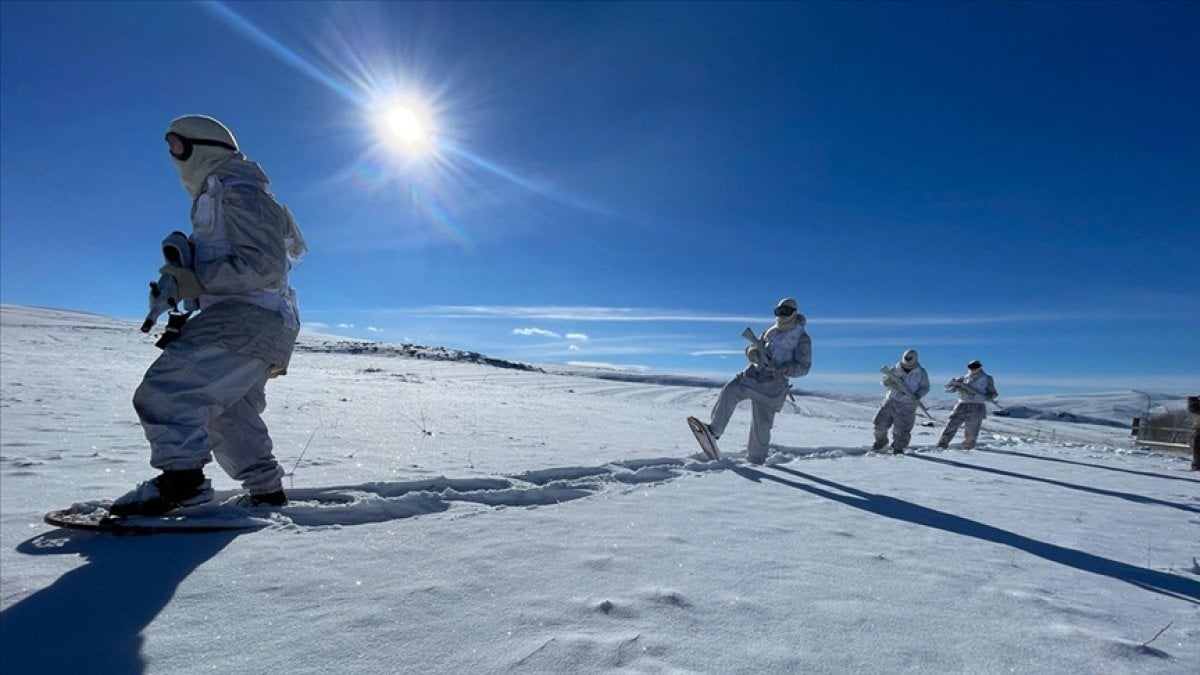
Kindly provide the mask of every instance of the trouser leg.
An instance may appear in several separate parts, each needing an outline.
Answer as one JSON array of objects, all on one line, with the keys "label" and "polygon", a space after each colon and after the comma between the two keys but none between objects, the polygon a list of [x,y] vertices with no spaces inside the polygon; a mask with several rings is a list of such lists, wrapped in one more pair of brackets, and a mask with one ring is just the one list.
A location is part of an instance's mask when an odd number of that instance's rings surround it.
[{"label": "trouser leg", "polygon": [[265,381],[270,366],[266,362],[209,345],[197,346],[181,341],[169,346],[150,367],[134,395],[133,403],[151,447],[151,466],[164,471],[200,468],[212,460],[211,423],[244,398],[256,386]]},{"label": "trouser leg", "polygon": [[893,442],[892,446],[894,450],[901,451],[907,448],[910,442],[912,430],[915,424],[916,414],[916,407],[896,404],[893,422]]},{"label": "trouser leg", "polygon": [[873,448],[878,451],[888,443],[888,429],[893,425],[893,406],[892,401],[888,400],[883,403],[873,419],[874,431],[874,441]]},{"label": "trouser leg", "polygon": [[722,436],[738,404],[748,397],[741,382],[741,376],[737,375],[723,387],[711,412],[710,428],[715,436]]},{"label": "trouser leg", "polygon": [[262,494],[282,489],[283,470],[273,454],[273,444],[261,416],[266,407],[265,388],[265,377],[246,394],[210,425],[210,446],[216,461],[229,476],[241,482],[244,488],[252,494]]},{"label": "trouser leg", "polygon": [[964,422],[964,448],[970,449],[975,446],[983,422],[986,417],[986,407],[981,404],[972,404],[969,416]]},{"label": "trouser leg", "polygon": [[768,455],[773,422],[776,412],[769,406],[752,399],[752,420],[748,443],[748,459],[751,463],[758,464],[764,463]]},{"label": "trouser leg", "polygon": [[966,419],[966,414],[963,403],[956,404],[956,405],[947,421],[946,426],[940,437],[939,444],[943,446],[948,445],[954,437],[958,429]]}]

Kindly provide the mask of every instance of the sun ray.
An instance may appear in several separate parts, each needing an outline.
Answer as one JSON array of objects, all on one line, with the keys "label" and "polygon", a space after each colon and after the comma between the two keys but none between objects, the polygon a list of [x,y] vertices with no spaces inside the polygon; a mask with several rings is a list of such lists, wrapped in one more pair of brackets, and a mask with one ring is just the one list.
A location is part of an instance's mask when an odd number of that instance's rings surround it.
[{"label": "sun ray", "polygon": [[[309,47],[311,53],[307,59],[303,48],[293,49],[223,1],[209,0],[201,4],[212,14],[292,68],[351,103],[358,114],[358,123],[366,128],[363,151],[356,165],[339,172],[380,197],[407,195],[426,221],[440,230],[446,239],[466,248],[470,243],[469,229],[460,215],[480,211],[488,204],[524,202],[530,196],[583,211],[609,213],[606,209],[569,192],[524,176],[465,147],[454,135],[451,112],[444,103],[458,93],[458,101],[468,100],[444,77],[434,87],[422,85],[422,73],[410,62],[406,73],[403,59],[398,59],[394,36],[379,34],[377,22],[335,4],[319,38]],[[415,42],[405,45],[412,54],[424,46]]]},{"label": "sun ray", "polygon": [[232,27],[240,32],[304,74],[355,104],[362,106],[367,104],[365,97],[323,71],[246,19],[223,3],[216,0],[209,0],[201,4]]}]

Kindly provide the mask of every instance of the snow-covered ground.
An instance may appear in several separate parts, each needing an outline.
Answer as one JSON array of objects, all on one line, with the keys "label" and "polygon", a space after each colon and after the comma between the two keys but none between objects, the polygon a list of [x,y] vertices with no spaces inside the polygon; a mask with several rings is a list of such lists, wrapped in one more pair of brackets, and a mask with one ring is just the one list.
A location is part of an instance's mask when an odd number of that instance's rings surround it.
[{"label": "snow-covered ground", "polygon": [[[286,506],[261,529],[231,533],[125,536],[59,530],[42,524],[42,513],[74,502],[115,497],[154,473],[129,397],[157,352],[131,321],[4,305],[0,325],[0,664],[4,673],[480,673],[503,672],[906,673],[1195,673],[1200,671],[1200,478],[1186,456],[1134,449],[1123,427],[1043,419],[990,417],[979,450],[932,450],[939,428],[917,426],[914,454],[899,457],[866,453],[876,400],[830,394],[801,396],[776,419],[776,451],[765,468],[749,466],[738,446],[748,431],[749,411],[740,410],[722,442],[727,460],[704,462],[682,418],[706,415],[718,391],[698,384],[661,384],[491,365],[439,350],[363,352],[331,338],[305,334],[289,375],[268,385],[268,420],[292,490],[331,490],[354,498],[341,506]],[[1003,402],[1124,424],[1145,407],[1145,396],[1131,393]],[[208,472],[220,490],[237,487],[212,464]],[[938,398],[933,412],[944,420],[950,399]]]}]

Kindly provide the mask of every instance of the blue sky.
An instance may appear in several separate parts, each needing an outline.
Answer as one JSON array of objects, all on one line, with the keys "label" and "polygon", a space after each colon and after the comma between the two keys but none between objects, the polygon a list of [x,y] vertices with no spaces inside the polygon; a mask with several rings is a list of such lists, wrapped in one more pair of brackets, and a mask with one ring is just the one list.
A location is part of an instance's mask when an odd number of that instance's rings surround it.
[{"label": "blue sky", "polygon": [[[810,322],[815,366],[800,388],[878,392],[876,369],[915,346],[936,384],[962,372],[968,359],[981,358],[1003,395],[1139,389],[1179,393],[1200,390],[1200,124],[1200,5],[1189,3],[414,3],[3,3],[0,104],[0,297],[5,301],[140,319],[164,234],[187,226],[188,200],[161,140],[169,119],[190,112],[223,119],[299,219],[312,251],[293,275],[307,327],[335,335],[442,345],[532,362],[576,362],[725,378],[743,366],[741,328],[766,326],[777,299],[794,295]],[[380,119],[399,103],[426,123],[427,151],[420,155],[388,135]]]}]

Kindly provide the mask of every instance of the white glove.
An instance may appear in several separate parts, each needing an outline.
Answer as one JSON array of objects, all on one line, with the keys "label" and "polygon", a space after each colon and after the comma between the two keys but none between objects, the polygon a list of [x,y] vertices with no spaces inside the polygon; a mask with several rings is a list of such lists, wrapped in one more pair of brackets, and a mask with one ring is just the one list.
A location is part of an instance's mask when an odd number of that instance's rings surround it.
[{"label": "white glove", "polygon": [[763,362],[762,356],[757,346],[751,345],[745,349],[745,355],[750,363],[757,366],[761,366]]}]

